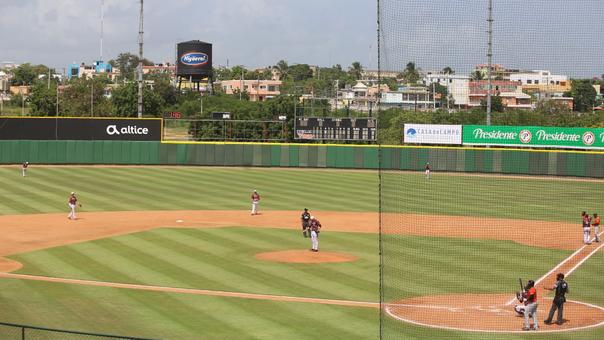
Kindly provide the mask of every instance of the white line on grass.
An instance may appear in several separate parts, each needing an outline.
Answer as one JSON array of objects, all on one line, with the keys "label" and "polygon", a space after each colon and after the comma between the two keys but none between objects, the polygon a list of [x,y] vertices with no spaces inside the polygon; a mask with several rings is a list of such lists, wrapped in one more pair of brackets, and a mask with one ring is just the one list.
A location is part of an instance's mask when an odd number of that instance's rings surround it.
[{"label": "white line on grass", "polygon": [[185,288],[180,288],[160,286],[120,283],[100,281],[62,278],[10,273],[0,273],[0,277],[18,279],[58,283],[75,284],[90,286],[130,289],[150,291],[174,293],[179,293],[211,296],[230,297],[261,300],[313,303],[346,306],[380,308],[379,302],[369,302],[345,300],[314,298],[277,295],[247,293]]},{"label": "white line on grass", "polygon": [[[589,245],[583,245],[571,255],[565,259],[536,281],[535,282],[535,286],[545,279],[559,268],[578,254]],[[574,268],[564,276],[567,277],[580,265],[586,260],[593,255],[594,251],[585,258],[578,263]],[[512,298],[506,305],[510,305],[514,303],[518,299]],[[599,234],[600,238],[604,232],[604,231]],[[589,242],[593,242],[595,240],[595,236],[594,238]],[[601,246],[600,247],[595,250],[598,250]]]}]

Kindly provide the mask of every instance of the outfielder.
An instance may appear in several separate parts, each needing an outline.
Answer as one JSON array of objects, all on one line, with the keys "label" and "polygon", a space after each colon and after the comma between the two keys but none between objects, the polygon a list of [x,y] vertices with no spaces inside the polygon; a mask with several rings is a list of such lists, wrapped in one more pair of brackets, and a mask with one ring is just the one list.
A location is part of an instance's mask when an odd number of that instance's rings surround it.
[{"label": "outfielder", "polygon": [[257,215],[258,213],[258,207],[260,199],[260,196],[257,192],[257,190],[253,190],[253,192],[251,196],[252,202],[252,206],[251,215]]},{"label": "outfielder", "polygon": [[581,214],[582,218],[583,234],[583,242],[588,245],[591,244],[590,239],[590,225],[591,219],[588,214],[584,211]]},{"label": "outfielder", "polygon": [[301,216],[301,221],[303,233],[303,235],[306,239],[308,237],[308,233],[310,233],[310,229],[309,231],[311,217],[310,213],[309,213],[307,208],[304,208],[304,211]]},{"label": "outfielder", "polygon": [[28,162],[24,162],[22,165],[22,176],[25,177],[26,177],[26,174],[29,163]]},{"label": "outfielder", "polygon": [[595,240],[595,242],[600,242],[600,236],[599,238],[600,229],[600,218],[597,213],[594,213],[593,216],[594,218],[592,224],[594,228]]},{"label": "outfielder", "polygon": [[318,236],[320,232],[321,226],[321,225],[320,221],[313,216],[311,216],[310,225],[310,231],[312,246],[311,251],[316,252],[318,252],[319,245]]},{"label": "outfielder", "polygon": [[71,193],[68,199],[68,204],[70,208],[70,212],[68,216],[68,219],[76,220],[76,212],[75,214],[76,205],[79,205],[80,208],[81,206],[82,205],[77,203],[78,200],[76,196],[75,192],[71,192]]},{"label": "outfielder", "polygon": [[427,164],[426,162],[425,169],[425,173],[426,179],[429,179],[430,178],[431,168],[432,168],[429,162]]}]

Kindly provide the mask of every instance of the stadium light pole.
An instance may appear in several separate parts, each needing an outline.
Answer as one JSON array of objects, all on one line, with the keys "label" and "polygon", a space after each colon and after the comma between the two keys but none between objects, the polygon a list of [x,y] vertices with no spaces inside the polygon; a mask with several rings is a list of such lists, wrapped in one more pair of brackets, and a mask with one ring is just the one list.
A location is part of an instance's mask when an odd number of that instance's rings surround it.
[{"label": "stadium light pole", "polygon": [[138,118],[142,118],[143,110],[143,10],[144,0],[140,0],[140,10],[139,33],[139,52],[138,75],[138,100],[137,104],[138,110],[137,112]]},{"label": "stadium light pole", "polygon": [[487,74],[488,78],[487,101],[486,124],[490,126],[491,124],[492,102],[492,43],[492,39],[493,27],[492,29],[493,19],[492,14],[493,4],[492,0],[489,0],[488,9],[488,51],[487,55],[488,59],[488,65]]}]

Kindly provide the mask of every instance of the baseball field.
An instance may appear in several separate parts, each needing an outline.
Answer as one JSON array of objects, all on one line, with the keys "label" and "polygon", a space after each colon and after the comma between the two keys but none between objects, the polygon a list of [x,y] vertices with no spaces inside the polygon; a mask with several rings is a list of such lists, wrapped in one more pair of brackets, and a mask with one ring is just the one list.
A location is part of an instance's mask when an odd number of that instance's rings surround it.
[{"label": "baseball field", "polygon": [[[0,271],[0,321],[53,328],[160,339],[372,339],[383,338],[420,339],[599,339],[604,338],[604,281],[601,276],[604,259],[599,243],[583,246],[578,214],[583,210],[593,213],[604,209],[599,195],[604,189],[604,180],[436,173],[428,180],[420,172],[388,172],[379,177],[377,171],[183,167],[30,166],[27,177],[22,177],[19,166],[0,166]],[[567,272],[570,287],[564,325],[542,326],[540,332],[521,332],[522,320],[512,311],[519,278],[538,280],[541,322],[549,309],[551,294],[543,290],[557,271]],[[305,207],[322,222],[319,253],[309,252],[310,240],[302,236],[299,217]],[[75,221],[67,219],[67,196],[75,190],[82,205]],[[255,189],[261,194],[260,215],[250,216],[250,193]],[[0,339],[19,339],[14,329],[0,326]]]}]

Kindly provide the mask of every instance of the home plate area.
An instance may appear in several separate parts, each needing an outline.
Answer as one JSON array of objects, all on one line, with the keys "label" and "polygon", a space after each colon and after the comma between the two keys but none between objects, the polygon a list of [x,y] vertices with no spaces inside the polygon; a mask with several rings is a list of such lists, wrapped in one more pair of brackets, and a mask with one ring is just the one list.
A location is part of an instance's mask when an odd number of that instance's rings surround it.
[{"label": "home plate area", "polygon": [[[385,310],[387,314],[396,319],[418,325],[444,329],[483,332],[522,332],[524,319],[514,311],[514,305],[507,304],[510,298],[509,294],[486,295],[468,294],[461,295],[447,295],[419,297],[396,301],[385,305]],[[540,299],[538,310],[539,332],[555,332],[585,329],[604,325],[604,308],[576,301],[567,301],[564,307],[564,314],[565,322],[561,325],[546,325],[542,322],[547,316],[552,303],[552,299]]]}]

